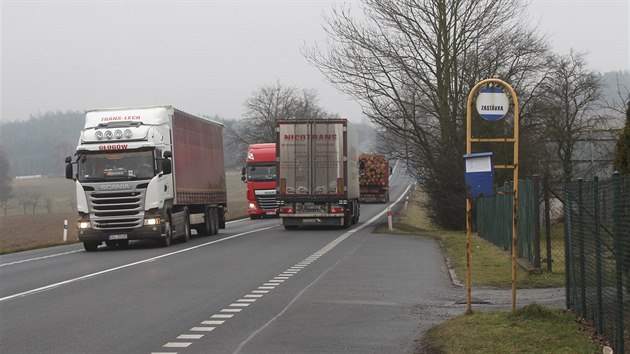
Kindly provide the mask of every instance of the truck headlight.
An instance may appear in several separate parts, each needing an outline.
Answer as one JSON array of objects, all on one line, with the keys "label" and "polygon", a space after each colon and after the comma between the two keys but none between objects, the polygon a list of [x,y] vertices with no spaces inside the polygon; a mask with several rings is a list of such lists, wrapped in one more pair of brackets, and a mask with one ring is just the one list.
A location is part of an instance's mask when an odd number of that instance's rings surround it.
[{"label": "truck headlight", "polygon": [[91,227],[91,223],[88,221],[82,221],[78,222],[78,228],[81,229],[90,229]]},{"label": "truck headlight", "polygon": [[161,222],[160,217],[157,217],[153,218],[148,218],[144,219],[144,225],[146,226],[159,225]]},{"label": "truck headlight", "polygon": [[256,204],[254,203],[249,203],[249,209],[255,209],[253,210],[257,209]]}]

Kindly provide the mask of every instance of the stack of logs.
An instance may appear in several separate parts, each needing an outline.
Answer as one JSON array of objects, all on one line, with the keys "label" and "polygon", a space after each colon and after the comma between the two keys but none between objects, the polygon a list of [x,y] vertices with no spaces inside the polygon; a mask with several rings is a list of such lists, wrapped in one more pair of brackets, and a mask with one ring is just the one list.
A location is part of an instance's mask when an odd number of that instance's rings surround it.
[{"label": "stack of logs", "polygon": [[383,155],[367,154],[360,154],[359,158],[363,163],[363,168],[364,168],[360,177],[360,185],[369,185],[388,186],[388,160]]}]

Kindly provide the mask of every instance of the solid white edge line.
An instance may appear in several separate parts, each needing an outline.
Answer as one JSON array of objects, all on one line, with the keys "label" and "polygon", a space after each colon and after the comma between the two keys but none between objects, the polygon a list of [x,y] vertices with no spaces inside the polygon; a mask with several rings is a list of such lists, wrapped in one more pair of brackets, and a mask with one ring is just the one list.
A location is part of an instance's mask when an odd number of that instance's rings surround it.
[{"label": "solid white edge line", "polygon": [[0,298],[0,302],[2,302],[16,298],[25,296],[53,289],[65,285],[84,280],[108,273],[127,268],[151,262],[159,259],[164,258],[178,254],[183,253],[213,244],[249,234],[277,227],[279,225],[275,225],[269,227],[253,230],[230,236],[217,240],[212,241],[191,247],[176,251],[142,260],[93,273],[41,287],[34,289],[11,295]]},{"label": "solid white edge line", "polygon": [[76,249],[78,250],[73,250],[71,251],[54,254],[49,255],[25,259],[17,261],[1,264],[0,263],[0,267],[9,266],[33,261],[45,259],[52,258],[60,256],[79,252],[83,251],[83,249]]}]

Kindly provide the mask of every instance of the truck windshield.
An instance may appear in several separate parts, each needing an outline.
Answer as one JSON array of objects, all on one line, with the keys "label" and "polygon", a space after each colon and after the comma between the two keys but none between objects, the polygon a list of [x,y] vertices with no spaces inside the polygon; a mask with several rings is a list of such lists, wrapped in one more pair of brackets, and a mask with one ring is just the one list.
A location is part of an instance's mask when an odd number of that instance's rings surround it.
[{"label": "truck windshield", "polygon": [[156,174],[155,161],[152,151],[137,151],[113,153],[114,152],[101,152],[80,154],[78,158],[78,179],[82,182],[108,181],[119,180],[151,179]]},{"label": "truck windshield", "polygon": [[276,168],[275,164],[272,165],[268,164],[264,165],[258,164],[247,164],[247,180],[252,181],[275,181],[276,177]]}]

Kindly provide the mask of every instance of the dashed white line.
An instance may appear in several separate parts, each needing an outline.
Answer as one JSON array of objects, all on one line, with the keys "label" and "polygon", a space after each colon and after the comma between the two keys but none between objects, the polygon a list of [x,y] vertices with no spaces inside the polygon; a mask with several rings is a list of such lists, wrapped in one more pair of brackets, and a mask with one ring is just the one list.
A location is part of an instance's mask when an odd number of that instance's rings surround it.
[{"label": "dashed white line", "polygon": [[259,298],[263,296],[264,295],[256,294],[248,294],[244,296],[246,297],[244,298]]},{"label": "dashed white line", "polygon": [[236,301],[239,302],[245,302],[252,303],[256,301],[258,299],[247,298],[249,299],[242,298],[244,299],[240,299]]},{"label": "dashed white line", "polygon": [[200,324],[207,325],[219,325],[224,323],[226,321],[222,320],[207,320],[209,321],[204,321]]},{"label": "dashed white line", "polygon": [[242,309],[238,308],[228,308],[226,309],[222,309],[221,312],[224,313],[237,313],[242,311]]},{"label": "dashed white line", "polygon": [[185,348],[191,345],[193,343],[191,342],[168,342],[162,347],[173,348]]},{"label": "dashed white line", "polygon": [[178,335],[177,339],[199,339],[203,337],[205,335],[201,334],[183,334],[179,336]]},{"label": "dashed white line", "polygon": [[250,303],[234,303],[230,304],[230,307],[246,307],[250,305]]},{"label": "dashed white line", "polygon": [[199,332],[209,332],[214,330],[216,328],[214,327],[194,327],[190,329],[190,331]]},{"label": "dashed white line", "polygon": [[269,293],[269,290],[253,290],[252,293],[259,294],[264,294]]},{"label": "dashed white line", "polygon": [[215,314],[210,317],[212,318],[223,318],[228,319],[233,317],[235,315],[229,314]]}]

